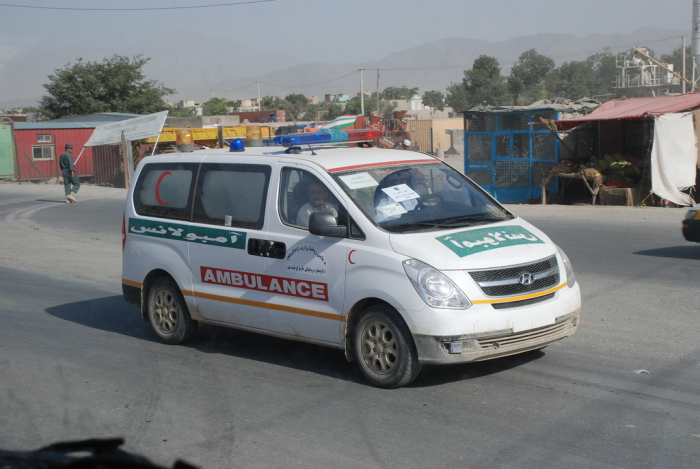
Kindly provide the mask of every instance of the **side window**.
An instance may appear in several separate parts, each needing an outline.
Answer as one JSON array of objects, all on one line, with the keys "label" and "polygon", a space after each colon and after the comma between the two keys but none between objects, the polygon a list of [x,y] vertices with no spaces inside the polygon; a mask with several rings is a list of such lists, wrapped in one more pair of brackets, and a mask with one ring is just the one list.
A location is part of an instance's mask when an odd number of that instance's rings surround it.
[{"label": "side window", "polygon": [[345,211],[336,198],[320,180],[307,171],[293,168],[283,168],[280,186],[279,209],[280,217],[283,223],[304,229],[308,229],[309,218],[311,213],[322,211],[333,213],[336,218],[339,214],[339,210]]},{"label": "side window", "polygon": [[145,165],[134,188],[133,200],[136,212],[140,215],[190,221],[193,187],[197,171],[198,164],[159,163]]},{"label": "side window", "polygon": [[197,195],[194,206],[193,217],[193,222],[258,230],[262,229],[264,222],[265,206],[271,171],[271,167],[266,165],[226,164],[211,164],[203,163],[201,167],[198,183]]}]

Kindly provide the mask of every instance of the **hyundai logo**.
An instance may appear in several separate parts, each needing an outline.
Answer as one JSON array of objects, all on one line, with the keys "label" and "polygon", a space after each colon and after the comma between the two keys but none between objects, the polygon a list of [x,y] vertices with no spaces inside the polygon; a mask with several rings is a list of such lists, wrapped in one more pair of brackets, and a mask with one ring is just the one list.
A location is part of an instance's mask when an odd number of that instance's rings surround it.
[{"label": "hyundai logo", "polygon": [[526,286],[530,285],[534,282],[534,278],[532,274],[528,272],[527,272],[520,274],[518,277],[518,281],[521,285],[525,285]]}]

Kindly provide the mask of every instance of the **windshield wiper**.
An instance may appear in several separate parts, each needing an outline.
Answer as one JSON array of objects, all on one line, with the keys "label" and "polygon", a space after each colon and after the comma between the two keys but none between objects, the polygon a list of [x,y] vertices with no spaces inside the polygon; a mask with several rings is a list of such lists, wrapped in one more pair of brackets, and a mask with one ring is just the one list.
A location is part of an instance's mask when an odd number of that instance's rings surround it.
[{"label": "windshield wiper", "polygon": [[475,221],[482,222],[494,222],[506,220],[507,218],[490,217],[482,215],[472,215],[474,216],[469,216],[457,218],[440,224],[435,226],[451,226]]}]

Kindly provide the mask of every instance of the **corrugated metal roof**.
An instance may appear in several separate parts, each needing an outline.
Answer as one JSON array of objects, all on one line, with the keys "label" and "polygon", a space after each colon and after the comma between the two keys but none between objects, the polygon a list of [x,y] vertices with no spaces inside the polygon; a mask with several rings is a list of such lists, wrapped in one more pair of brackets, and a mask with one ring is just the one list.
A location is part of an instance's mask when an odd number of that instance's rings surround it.
[{"label": "corrugated metal roof", "polygon": [[36,122],[30,122],[23,124],[16,124],[14,128],[18,130],[47,129],[93,129],[99,125],[109,124],[141,116],[141,114],[126,114],[122,112],[100,112],[93,114],[88,114],[84,116],[79,116],[65,117],[48,121]]},{"label": "corrugated metal roof", "polygon": [[47,121],[35,123],[15,123],[15,129],[18,130],[51,129],[66,129],[89,128],[95,128],[96,126],[114,122],[115,121],[92,122],[69,122]]},{"label": "corrugated metal roof", "polygon": [[139,117],[141,114],[121,113],[113,113],[109,112],[107,113],[97,113],[85,115],[67,117],[53,120],[60,122],[114,122]]},{"label": "corrugated metal roof", "polygon": [[595,99],[585,98],[575,101],[569,100],[562,98],[556,98],[553,100],[544,100],[538,101],[528,106],[493,106],[489,105],[483,106],[477,106],[465,112],[474,113],[480,112],[489,113],[499,113],[529,111],[543,111],[550,110],[562,112],[577,112],[596,109],[601,104]]},{"label": "corrugated metal roof", "polygon": [[45,129],[66,129],[89,128],[95,128],[97,126],[134,118],[141,116],[138,114],[114,113],[97,113],[89,115],[76,116],[34,123],[19,123],[15,125],[15,129],[20,130]]}]

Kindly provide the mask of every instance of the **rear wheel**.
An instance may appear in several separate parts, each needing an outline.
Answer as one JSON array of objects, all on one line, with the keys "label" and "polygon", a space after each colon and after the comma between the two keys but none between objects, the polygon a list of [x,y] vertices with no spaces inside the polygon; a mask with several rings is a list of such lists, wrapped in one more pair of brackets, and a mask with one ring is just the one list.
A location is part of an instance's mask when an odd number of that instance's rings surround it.
[{"label": "rear wheel", "polygon": [[409,384],[418,376],[421,366],[418,360],[416,349],[410,331],[398,314],[394,311],[384,306],[377,305],[369,308],[362,314],[355,329],[354,346],[357,361],[365,377],[375,386],[386,388],[396,388]]},{"label": "rear wheel", "polygon": [[196,331],[198,323],[191,319],[189,312],[183,297],[177,285],[171,278],[161,276],[153,285],[149,294],[148,310],[149,320],[154,330],[163,342],[174,345],[183,343],[190,339]]}]

